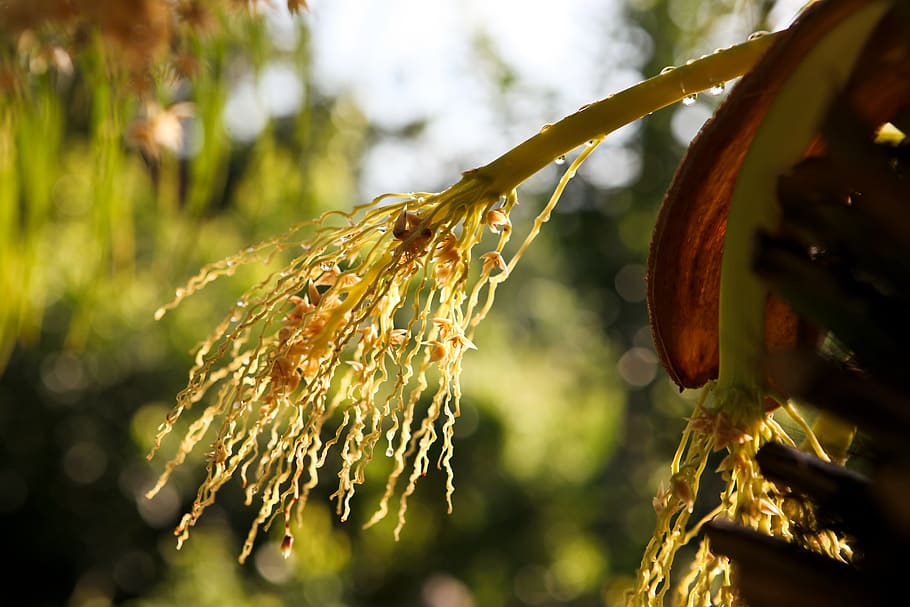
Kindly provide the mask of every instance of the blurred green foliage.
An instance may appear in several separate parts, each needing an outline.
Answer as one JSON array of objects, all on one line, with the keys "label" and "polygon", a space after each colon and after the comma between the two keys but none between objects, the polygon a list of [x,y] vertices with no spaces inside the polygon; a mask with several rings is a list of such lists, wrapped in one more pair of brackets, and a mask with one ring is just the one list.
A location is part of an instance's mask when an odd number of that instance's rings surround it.
[{"label": "blurred green foliage", "polygon": [[[252,513],[243,506],[239,487],[227,487],[182,552],[176,552],[170,531],[193,497],[202,463],[179,470],[170,485],[151,502],[143,496],[162,464],[143,459],[155,430],[184,382],[191,348],[261,269],[243,270],[156,324],[151,315],[195,269],[330,208],[357,202],[358,161],[377,136],[350,99],[321,96],[312,80],[307,20],[297,18],[298,46],[291,50],[271,44],[262,16],[216,11],[219,27],[200,35],[180,30],[179,41],[201,61],[190,78],[158,74],[153,90],[136,95],[127,74],[109,71],[110,49],[89,49],[73,55],[73,71],[33,68],[35,54],[56,42],[52,31],[38,30],[32,47],[5,31],[2,66],[25,74],[0,100],[0,366],[0,510],[9,558],[4,604],[97,606],[232,605],[402,606],[597,605],[619,602],[654,522],[650,501],[688,409],[661,373],[650,344],[642,286],[651,220],[684,146],[670,136],[671,110],[646,119],[625,148],[640,159],[640,174],[623,189],[602,189],[583,179],[574,180],[542,238],[499,294],[494,312],[477,333],[478,351],[465,359],[463,414],[457,427],[455,512],[446,516],[442,475],[431,475],[416,489],[401,542],[392,541],[393,520],[360,529],[382,492],[385,463],[375,461],[349,523],[340,525],[321,487],[307,507],[291,558],[281,559],[278,534],[263,539],[245,568],[235,560]],[[297,113],[272,120],[252,141],[232,140],[223,127],[223,108],[233,83],[278,59],[294,65],[306,91]],[[642,69],[648,75],[699,51],[681,28],[709,28],[718,12],[744,9],[717,4],[698,24],[674,22],[686,2],[637,2],[626,11],[629,24],[647,33],[652,50]],[[193,102],[193,116],[177,117],[187,139],[174,152],[140,131],[153,113],[185,101]],[[544,194],[524,193],[521,212],[532,214]],[[768,7],[749,5],[757,26]],[[432,185],[414,182],[400,187],[417,190]]]}]

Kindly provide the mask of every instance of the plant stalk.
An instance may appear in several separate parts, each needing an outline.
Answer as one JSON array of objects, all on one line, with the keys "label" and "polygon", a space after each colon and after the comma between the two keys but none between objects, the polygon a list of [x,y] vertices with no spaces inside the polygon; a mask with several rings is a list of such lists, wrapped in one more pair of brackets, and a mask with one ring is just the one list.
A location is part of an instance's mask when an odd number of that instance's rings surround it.
[{"label": "plant stalk", "polygon": [[686,65],[667,71],[616,94],[583,107],[576,112],[551,125],[545,125],[538,133],[486,165],[465,173],[465,179],[482,179],[486,184],[487,199],[506,194],[553,161],[592,140],[597,141],[616,129],[697,93],[741,76],[751,68],[779,34],[760,35],[741,44],[718,50]]}]

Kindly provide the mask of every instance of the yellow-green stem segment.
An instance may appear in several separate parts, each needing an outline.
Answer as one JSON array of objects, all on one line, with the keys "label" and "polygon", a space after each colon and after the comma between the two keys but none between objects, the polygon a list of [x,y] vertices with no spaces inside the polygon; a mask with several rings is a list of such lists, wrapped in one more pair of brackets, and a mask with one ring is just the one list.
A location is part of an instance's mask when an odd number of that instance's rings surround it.
[{"label": "yellow-green stem segment", "polygon": [[466,173],[465,178],[478,178],[486,181],[488,194],[497,196],[508,193],[528,178],[556,159],[592,140],[597,140],[616,129],[684,98],[741,76],[751,68],[778,35],[768,34],[716,52],[700,59],[661,74],[614,95],[584,107],[554,124],[546,126],[538,133],[485,166]]}]

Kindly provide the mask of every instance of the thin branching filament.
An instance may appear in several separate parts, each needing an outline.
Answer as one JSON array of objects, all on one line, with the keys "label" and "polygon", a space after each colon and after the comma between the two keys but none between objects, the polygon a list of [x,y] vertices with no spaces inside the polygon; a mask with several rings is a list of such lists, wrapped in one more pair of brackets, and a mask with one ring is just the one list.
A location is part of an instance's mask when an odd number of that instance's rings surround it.
[{"label": "thin branching filament", "polygon": [[[653,500],[657,523],[654,534],[644,553],[634,588],[628,596],[627,605],[661,605],[672,585],[670,572],[678,551],[698,537],[706,522],[719,518],[735,521],[764,534],[807,545],[814,551],[844,562],[852,558],[852,552],[844,537],[817,525],[813,508],[798,501],[764,477],[755,458],[760,446],[773,442],[795,447],[795,442],[772,414],[763,408],[753,395],[739,395],[743,403],[740,409],[750,413],[736,415],[728,403],[735,396],[718,394],[713,382],[704,388],[685,429],[677,452],[671,464],[669,482],[659,488]],[[703,600],[712,604],[737,604],[734,572],[728,558],[711,553],[709,542],[702,537],[688,572],[679,579],[672,604],[699,605]],[[700,482],[708,470],[709,456],[716,452],[724,454],[715,470],[723,485],[719,503],[695,522],[690,521],[698,495]],[[778,411],[785,413],[797,424],[802,420],[793,405],[785,403]],[[807,426],[807,443],[816,437]]]},{"label": "thin branching filament", "polygon": [[[579,156],[510,263],[503,256],[513,230],[508,216],[518,201],[517,194],[491,195],[477,171],[442,193],[388,194],[348,213],[333,212],[204,269],[177,292],[175,300],[157,312],[158,317],[219,276],[232,274],[240,264],[269,262],[279,256],[294,256],[286,266],[248,290],[198,349],[188,383],[157,434],[155,451],[186,410],[202,407],[149,496],[154,496],[196,446],[208,449],[207,473],[190,512],[185,514],[175,532],[181,544],[224,484],[238,475],[249,505],[258,504],[258,512],[242,551],[241,561],[250,554],[258,531],[280,517],[285,525],[285,554],[291,550],[294,514],[303,508],[331,452],[340,460],[337,490],[331,495],[342,521],[350,516],[350,500],[366,476],[366,465],[378,454],[395,462],[370,526],[387,515],[394,496],[399,495],[397,536],[405,522],[406,501],[433,464],[447,473],[446,498],[451,512],[453,490],[453,429],[460,412],[459,378],[464,354],[474,348],[473,331],[491,307],[496,284],[504,280],[551,211],[573,172],[592,149]],[[488,242],[490,248],[473,259],[474,249]],[[430,450],[441,441],[440,451],[431,459]]]}]

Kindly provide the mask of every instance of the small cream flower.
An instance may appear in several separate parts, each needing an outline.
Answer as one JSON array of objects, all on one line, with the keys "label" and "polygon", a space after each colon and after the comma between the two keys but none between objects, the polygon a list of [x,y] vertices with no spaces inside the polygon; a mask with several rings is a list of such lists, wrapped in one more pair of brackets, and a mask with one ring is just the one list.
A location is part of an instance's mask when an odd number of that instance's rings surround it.
[{"label": "small cream flower", "polygon": [[160,157],[162,151],[166,149],[176,153],[184,143],[184,130],[182,121],[193,117],[193,104],[185,102],[177,103],[167,108],[163,108],[156,103],[150,102],[145,105],[143,116],[135,121],[129,128],[126,135],[127,141],[134,146],[139,148],[150,157],[156,159]]},{"label": "small cream flower", "polygon": [[491,251],[481,255],[480,257],[483,261],[482,267],[482,271],[489,273],[495,268],[503,272],[508,272],[508,267],[499,251]]},{"label": "small cream flower", "polygon": [[487,212],[486,217],[486,222],[492,232],[497,234],[511,230],[512,224],[505,212],[500,207]]}]

